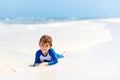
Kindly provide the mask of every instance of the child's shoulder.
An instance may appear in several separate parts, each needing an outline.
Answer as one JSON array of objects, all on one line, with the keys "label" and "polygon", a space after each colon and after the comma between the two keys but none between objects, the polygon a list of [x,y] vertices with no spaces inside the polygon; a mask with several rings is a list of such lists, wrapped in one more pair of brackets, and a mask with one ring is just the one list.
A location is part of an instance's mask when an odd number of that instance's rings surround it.
[{"label": "child's shoulder", "polygon": [[54,50],[54,48],[50,48],[50,50]]},{"label": "child's shoulder", "polygon": [[50,48],[49,51],[49,52],[54,51],[54,48]]},{"label": "child's shoulder", "polygon": [[40,49],[35,52],[40,52],[41,50]]},{"label": "child's shoulder", "polygon": [[36,51],[36,53],[41,54],[42,52],[40,49]]}]

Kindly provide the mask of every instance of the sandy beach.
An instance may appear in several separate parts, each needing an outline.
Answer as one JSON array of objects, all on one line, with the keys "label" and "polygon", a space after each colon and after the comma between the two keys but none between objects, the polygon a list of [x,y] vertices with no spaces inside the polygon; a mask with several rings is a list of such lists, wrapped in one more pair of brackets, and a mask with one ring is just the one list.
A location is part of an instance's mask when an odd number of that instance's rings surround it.
[{"label": "sandy beach", "polygon": [[[120,18],[109,18],[105,19],[96,19],[82,20],[63,22],[56,22],[45,24],[6,24],[0,23],[0,75],[0,79],[3,80],[56,80],[107,80],[120,80],[120,49],[119,50],[120,44]],[[34,60],[35,53],[39,48],[38,44],[39,38],[44,34],[48,34],[52,36],[53,38],[53,47],[56,51],[57,52],[61,53],[65,51],[69,52],[70,54],[64,58],[59,60],[59,63],[53,66],[41,67],[30,67],[27,65],[33,64]]]}]

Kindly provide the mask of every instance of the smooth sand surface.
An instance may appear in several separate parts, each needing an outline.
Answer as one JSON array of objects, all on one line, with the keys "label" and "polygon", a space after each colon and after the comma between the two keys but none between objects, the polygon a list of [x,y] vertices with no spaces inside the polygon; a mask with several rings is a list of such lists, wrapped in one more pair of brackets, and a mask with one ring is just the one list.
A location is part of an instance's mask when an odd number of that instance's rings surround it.
[{"label": "smooth sand surface", "polygon": [[[1,23],[0,30],[0,61],[0,79],[3,80],[56,80],[107,80],[120,80],[120,48],[119,50],[120,44],[120,25],[119,18],[115,19],[100,19],[86,20],[80,21],[64,22],[60,23],[42,24],[34,24],[26,25],[16,24],[10,25]],[[53,48],[58,52],[68,51],[70,54],[64,58],[59,60],[59,63],[53,66],[41,67],[29,67],[28,65],[32,64],[34,61],[34,56],[37,49],[39,49],[38,44],[39,38],[44,34],[48,34],[52,36],[53,38],[53,44],[54,44]]]}]

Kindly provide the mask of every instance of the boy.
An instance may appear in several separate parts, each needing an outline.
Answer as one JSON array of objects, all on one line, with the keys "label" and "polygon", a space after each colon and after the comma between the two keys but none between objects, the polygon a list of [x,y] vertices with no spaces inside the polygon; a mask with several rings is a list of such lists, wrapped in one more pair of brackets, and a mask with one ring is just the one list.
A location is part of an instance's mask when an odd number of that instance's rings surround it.
[{"label": "boy", "polygon": [[52,40],[51,36],[47,35],[43,35],[40,39],[39,44],[40,49],[36,52],[35,61],[33,66],[46,66],[53,65],[57,63],[58,63],[58,58],[62,58],[65,56],[56,53],[52,47]]}]

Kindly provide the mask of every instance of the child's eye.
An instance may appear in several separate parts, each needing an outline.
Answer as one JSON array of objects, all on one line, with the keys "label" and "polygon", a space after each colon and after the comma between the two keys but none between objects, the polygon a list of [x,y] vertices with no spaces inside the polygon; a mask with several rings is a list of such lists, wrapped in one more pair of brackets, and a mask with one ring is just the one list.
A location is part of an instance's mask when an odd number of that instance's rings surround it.
[{"label": "child's eye", "polygon": [[48,47],[48,45],[45,46]]}]

